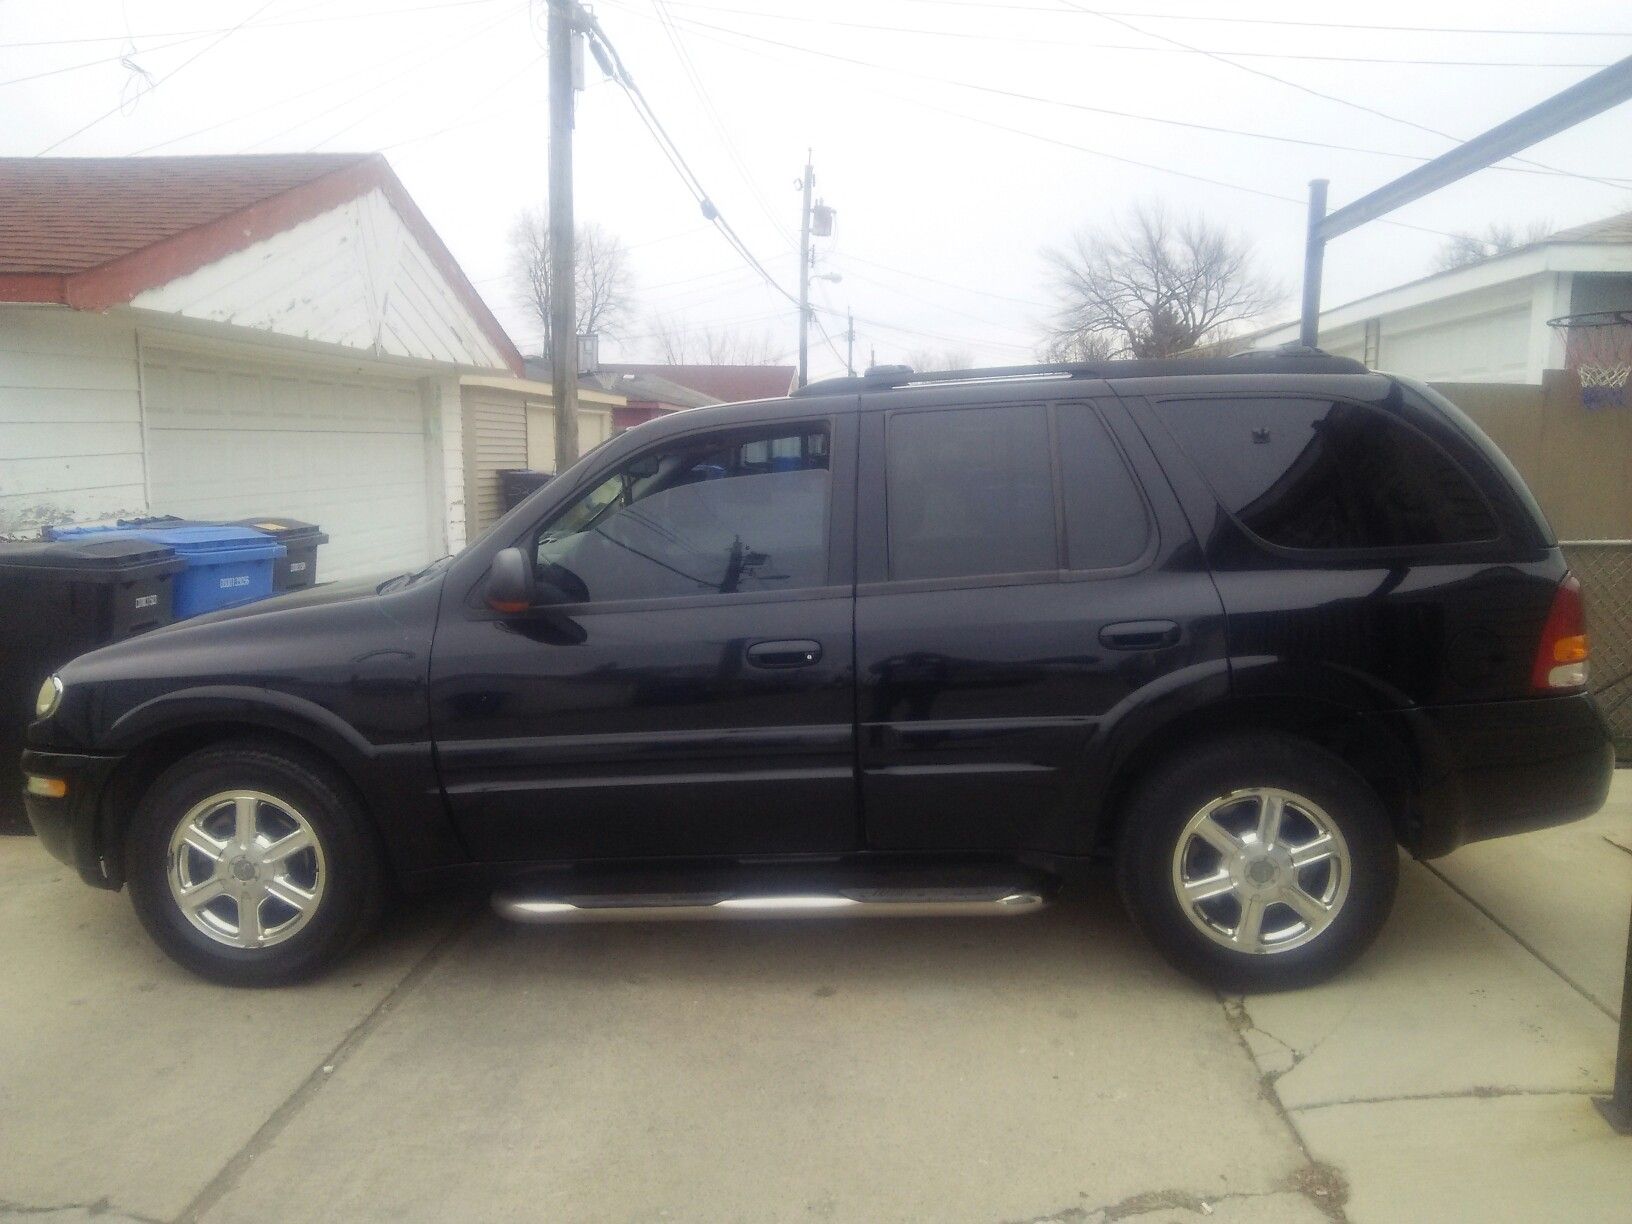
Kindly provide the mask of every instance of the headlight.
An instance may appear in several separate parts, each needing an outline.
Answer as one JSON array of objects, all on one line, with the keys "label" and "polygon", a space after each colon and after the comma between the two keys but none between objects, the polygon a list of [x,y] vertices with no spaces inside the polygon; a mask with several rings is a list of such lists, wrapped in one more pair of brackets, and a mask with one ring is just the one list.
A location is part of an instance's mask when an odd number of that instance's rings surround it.
[{"label": "headlight", "polygon": [[59,677],[53,674],[43,682],[37,694],[35,704],[35,717],[39,720],[47,719],[54,715],[61,703],[64,687]]}]

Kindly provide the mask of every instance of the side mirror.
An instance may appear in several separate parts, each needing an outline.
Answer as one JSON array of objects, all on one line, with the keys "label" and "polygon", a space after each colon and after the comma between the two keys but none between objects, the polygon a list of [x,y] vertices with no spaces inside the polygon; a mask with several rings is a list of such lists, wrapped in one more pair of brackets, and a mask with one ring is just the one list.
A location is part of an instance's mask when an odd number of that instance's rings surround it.
[{"label": "side mirror", "polygon": [[501,551],[494,557],[484,589],[484,601],[494,611],[505,614],[514,614],[528,611],[534,604],[535,588],[532,566],[524,552],[517,548],[508,548]]}]

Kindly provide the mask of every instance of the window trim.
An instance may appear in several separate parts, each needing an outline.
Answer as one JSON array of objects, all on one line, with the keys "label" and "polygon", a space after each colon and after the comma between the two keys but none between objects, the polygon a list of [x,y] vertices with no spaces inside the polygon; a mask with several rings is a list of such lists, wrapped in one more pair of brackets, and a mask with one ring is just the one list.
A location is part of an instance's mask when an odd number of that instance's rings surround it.
[{"label": "window trim", "polygon": [[[1129,576],[1149,568],[1161,551],[1161,532],[1148,489],[1095,397],[1065,398],[997,400],[968,403],[917,404],[881,410],[875,417],[876,460],[868,473],[878,481],[876,498],[863,513],[875,512],[882,539],[883,577],[858,581],[857,593],[935,591],[1099,581]],[[1040,408],[1046,413],[1049,465],[1054,511],[1055,563],[1053,568],[920,578],[896,578],[890,575],[889,504],[889,428],[896,416],[1002,408]],[[1058,414],[1063,409],[1090,411],[1113,449],[1140,501],[1146,529],[1145,544],[1137,556],[1118,566],[1073,568],[1069,563],[1069,542],[1065,520],[1063,457],[1059,445]]]},{"label": "window trim", "polygon": [[[1410,560],[1439,556],[1455,551],[1457,562],[1477,560],[1478,554],[1491,552],[1510,542],[1501,517],[1484,488],[1458,457],[1417,424],[1383,406],[1344,395],[1321,391],[1282,389],[1270,391],[1233,391],[1146,396],[1150,416],[1171,442],[1216,507],[1247,542],[1278,557],[1307,564],[1331,561],[1377,561],[1395,558]],[[1276,543],[1257,534],[1229,506],[1203,468],[1180,439],[1160,410],[1160,405],[1178,402],[1215,402],[1226,401],[1313,401],[1347,405],[1381,417],[1405,429],[1438,452],[1477,495],[1496,533],[1476,540],[1445,543],[1405,544],[1335,548],[1302,548]]]},{"label": "window trim", "polygon": [[[853,588],[853,526],[846,532],[845,513],[853,514],[853,486],[853,455],[840,459],[841,446],[854,447],[853,414],[816,413],[810,416],[758,418],[725,424],[716,423],[665,435],[578,479],[564,499],[516,533],[508,546],[530,552],[543,529],[616,472],[652,454],[716,437],[737,437],[743,440],[821,430],[828,438],[828,498],[824,512],[827,557],[826,582],[816,586],[720,593],[705,592],[536,605],[523,616],[556,613],[574,616],[645,609],[652,611],[847,596]],[[480,601],[481,578],[471,589],[469,611],[481,619],[514,619],[514,615],[495,614]],[[536,552],[529,555],[536,565]]]}]

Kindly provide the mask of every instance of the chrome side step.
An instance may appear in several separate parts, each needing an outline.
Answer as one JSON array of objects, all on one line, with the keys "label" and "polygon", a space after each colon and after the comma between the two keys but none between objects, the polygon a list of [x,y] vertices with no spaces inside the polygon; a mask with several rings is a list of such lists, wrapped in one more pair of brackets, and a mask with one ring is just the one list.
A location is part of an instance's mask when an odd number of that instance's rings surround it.
[{"label": "chrome side step", "polygon": [[723,894],[650,893],[570,897],[541,897],[501,891],[492,896],[493,910],[502,917],[521,923],[584,923],[634,921],[741,920],[775,918],[1015,916],[1044,909],[1052,898],[1043,890],[1010,886],[994,887],[849,888],[826,892]]}]

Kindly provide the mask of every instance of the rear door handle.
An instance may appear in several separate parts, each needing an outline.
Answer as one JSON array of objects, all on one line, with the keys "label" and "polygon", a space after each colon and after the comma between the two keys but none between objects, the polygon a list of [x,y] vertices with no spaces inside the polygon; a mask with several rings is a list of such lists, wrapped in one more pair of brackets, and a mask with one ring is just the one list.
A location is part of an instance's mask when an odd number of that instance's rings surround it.
[{"label": "rear door handle", "polygon": [[1168,620],[1146,620],[1114,623],[1103,627],[1099,634],[1100,643],[1109,648],[1123,650],[1145,650],[1165,648],[1178,644],[1180,637],[1180,628],[1176,623]]},{"label": "rear door handle", "polygon": [[747,648],[746,655],[748,663],[756,667],[778,669],[806,667],[816,664],[822,658],[822,648],[819,642],[812,640],[774,640],[754,643]]}]

